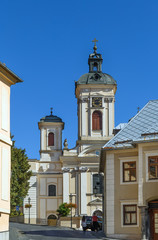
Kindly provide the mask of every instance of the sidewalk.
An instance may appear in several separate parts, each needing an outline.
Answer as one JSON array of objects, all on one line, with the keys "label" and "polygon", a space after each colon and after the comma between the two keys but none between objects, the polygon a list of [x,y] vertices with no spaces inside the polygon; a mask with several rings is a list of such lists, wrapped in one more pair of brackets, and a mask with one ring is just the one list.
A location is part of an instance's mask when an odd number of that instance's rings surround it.
[{"label": "sidewalk", "polygon": [[9,240],[27,240],[29,239],[25,236],[21,234],[20,230],[16,228],[10,227],[9,232]]}]

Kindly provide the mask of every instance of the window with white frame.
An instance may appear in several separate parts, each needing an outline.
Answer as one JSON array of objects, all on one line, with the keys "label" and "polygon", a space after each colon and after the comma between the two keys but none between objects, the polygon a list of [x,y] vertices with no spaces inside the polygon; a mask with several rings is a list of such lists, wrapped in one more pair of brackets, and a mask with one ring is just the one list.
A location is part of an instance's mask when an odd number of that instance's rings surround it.
[{"label": "window with white frame", "polygon": [[158,156],[149,156],[148,159],[148,172],[149,180],[151,180],[158,179]]},{"label": "window with white frame", "polygon": [[134,156],[132,157],[125,157],[119,158],[120,162],[120,184],[136,184],[137,182],[137,165],[138,157]]},{"label": "window with white frame", "polygon": [[123,162],[123,167],[122,165],[123,169],[123,182],[135,182],[136,180],[136,161],[131,161],[133,162]]},{"label": "window with white frame", "polygon": [[126,205],[127,204],[123,205],[123,225],[137,225],[137,206],[136,204],[128,205],[130,204]]}]

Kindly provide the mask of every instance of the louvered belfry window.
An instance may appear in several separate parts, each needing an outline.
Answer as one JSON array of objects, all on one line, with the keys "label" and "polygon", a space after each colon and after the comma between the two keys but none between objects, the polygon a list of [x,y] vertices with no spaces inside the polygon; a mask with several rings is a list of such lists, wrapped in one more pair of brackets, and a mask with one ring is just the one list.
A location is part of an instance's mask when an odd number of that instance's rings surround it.
[{"label": "louvered belfry window", "polygon": [[54,146],[54,133],[50,132],[48,136],[48,146]]},{"label": "louvered belfry window", "polygon": [[102,130],[102,113],[99,111],[94,111],[92,115],[92,130]]}]

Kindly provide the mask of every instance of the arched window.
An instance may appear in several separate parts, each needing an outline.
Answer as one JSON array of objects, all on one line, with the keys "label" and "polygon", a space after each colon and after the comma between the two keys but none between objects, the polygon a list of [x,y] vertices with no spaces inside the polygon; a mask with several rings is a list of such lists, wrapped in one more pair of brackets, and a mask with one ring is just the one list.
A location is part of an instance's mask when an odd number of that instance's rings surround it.
[{"label": "arched window", "polygon": [[102,130],[102,113],[99,111],[94,111],[92,115],[92,130]]},{"label": "arched window", "polygon": [[95,62],[93,66],[93,71],[97,71],[98,69],[98,64]]},{"label": "arched window", "polygon": [[93,193],[100,194],[104,193],[103,192],[103,180],[104,180],[102,175],[100,174],[93,174]]},{"label": "arched window", "polygon": [[56,196],[56,185],[49,185],[48,188],[48,196]]},{"label": "arched window", "polygon": [[48,136],[48,146],[54,146],[54,133],[50,132]]}]

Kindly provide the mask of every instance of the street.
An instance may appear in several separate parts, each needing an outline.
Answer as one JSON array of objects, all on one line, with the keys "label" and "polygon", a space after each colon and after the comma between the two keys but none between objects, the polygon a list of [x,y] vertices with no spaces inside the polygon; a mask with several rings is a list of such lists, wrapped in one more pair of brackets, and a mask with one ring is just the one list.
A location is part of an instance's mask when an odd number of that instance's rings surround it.
[{"label": "street", "polygon": [[16,223],[11,223],[10,221],[10,236],[9,240],[51,240],[62,240],[69,239],[74,240],[87,239],[92,240],[104,238],[100,237],[102,236],[101,232],[96,233],[89,231],[88,230],[85,234],[82,230],[75,230],[70,228],[62,227],[43,226],[35,225],[24,224]]}]

